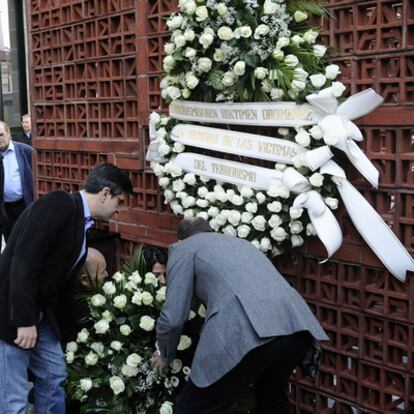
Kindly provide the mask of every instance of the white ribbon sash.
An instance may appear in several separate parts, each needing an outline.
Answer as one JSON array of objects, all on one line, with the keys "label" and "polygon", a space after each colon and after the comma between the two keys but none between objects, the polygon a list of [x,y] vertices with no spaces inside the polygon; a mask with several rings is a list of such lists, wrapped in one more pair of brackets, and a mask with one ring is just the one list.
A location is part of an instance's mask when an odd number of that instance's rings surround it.
[{"label": "white ribbon sash", "polygon": [[188,124],[178,124],[172,129],[171,136],[172,139],[186,145],[232,154],[254,158],[289,164],[293,164],[295,157],[299,154],[304,154],[307,150],[295,143],[284,139],[270,137],[234,131]]},{"label": "white ribbon sash", "polygon": [[358,191],[345,177],[344,171],[334,161],[329,161],[325,166],[321,168],[321,173],[330,174],[334,176],[334,180],[349,215],[356,228],[369,246],[393,275],[401,281],[405,281],[407,271],[414,271],[414,261],[405,248],[381,217]]},{"label": "white ribbon sash", "polygon": [[308,104],[297,104],[293,102],[278,102],[264,103],[260,102],[242,103],[210,103],[191,101],[186,101],[174,100],[169,107],[169,115],[176,119],[186,121],[226,124],[241,125],[272,126],[288,126],[295,127],[316,124],[319,118],[315,108]]}]

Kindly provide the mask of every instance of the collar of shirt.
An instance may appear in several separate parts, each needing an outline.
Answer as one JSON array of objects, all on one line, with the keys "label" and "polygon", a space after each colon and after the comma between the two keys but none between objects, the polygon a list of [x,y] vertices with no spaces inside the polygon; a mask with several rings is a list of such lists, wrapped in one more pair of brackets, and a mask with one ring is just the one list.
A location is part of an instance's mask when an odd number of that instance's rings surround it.
[{"label": "collar of shirt", "polygon": [[85,231],[89,229],[94,223],[94,221],[91,216],[90,210],[85,196],[81,191],[80,193],[82,200],[84,212],[85,224]]},{"label": "collar of shirt", "polygon": [[4,156],[9,153],[11,152],[15,152],[15,149],[14,144],[12,140],[11,139],[8,147],[3,153]]}]

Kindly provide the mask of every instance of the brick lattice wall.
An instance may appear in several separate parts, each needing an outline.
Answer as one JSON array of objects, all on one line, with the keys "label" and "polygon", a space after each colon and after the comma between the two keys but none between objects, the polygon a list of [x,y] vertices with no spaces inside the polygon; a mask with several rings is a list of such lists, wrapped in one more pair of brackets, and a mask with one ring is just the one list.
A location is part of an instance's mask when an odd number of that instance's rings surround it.
[{"label": "brick lattice wall", "polygon": [[[121,232],[123,256],[129,255],[136,240],[165,246],[175,240],[176,219],[165,204],[144,156],[148,142],[148,115],[151,110],[166,109],[160,97],[159,83],[162,65],[163,45],[169,36],[164,18],[176,9],[176,0],[27,0],[30,48],[30,88],[37,162],[35,171],[38,195],[59,188],[76,191],[92,166],[101,161],[113,162],[129,172],[134,186],[134,195],[117,220],[109,223],[109,229]],[[317,258],[325,254],[319,242],[309,242],[301,251],[278,258],[274,263],[295,287],[302,293],[330,335],[331,341],[326,345],[321,372],[315,384],[297,376],[292,388],[292,397],[300,414],[399,413],[414,405],[414,283],[411,276],[403,285],[386,272],[355,230],[345,211],[341,210],[338,215],[344,232],[344,245],[328,264],[319,264]],[[358,122],[365,136],[363,147],[380,172],[380,189],[374,192],[351,167],[347,172],[351,180],[378,211],[410,251],[414,253],[414,106],[414,0],[331,1],[328,7],[335,19],[321,22],[325,43],[337,48],[339,52],[332,60],[342,68],[342,79],[352,94],[371,86],[385,98],[384,105]]]}]

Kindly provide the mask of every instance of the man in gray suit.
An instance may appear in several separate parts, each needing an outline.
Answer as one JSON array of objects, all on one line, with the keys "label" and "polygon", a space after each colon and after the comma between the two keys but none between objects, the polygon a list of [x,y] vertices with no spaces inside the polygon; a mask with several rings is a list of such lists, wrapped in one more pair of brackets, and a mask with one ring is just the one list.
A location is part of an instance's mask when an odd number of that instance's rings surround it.
[{"label": "man in gray suit", "polygon": [[259,413],[286,414],[291,412],[287,394],[287,380],[297,365],[302,363],[306,354],[311,350],[313,341],[329,339],[303,299],[285,280],[266,257],[250,243],[244,240],[212,232],[208,223],[200,218],[182,220],[178,230],[179,243],[171,245],[167,271],[168,279],[167,298],[157,322],[157,338],[158,348],[153,357],[153,365],[160,373],[174,358],[184,323],[188,320],[193,294],[206,305],[206,317],[192,365],[190,378],[177,402],[177,414],[204,414],[223,413],[240,391],[254,383]]}]

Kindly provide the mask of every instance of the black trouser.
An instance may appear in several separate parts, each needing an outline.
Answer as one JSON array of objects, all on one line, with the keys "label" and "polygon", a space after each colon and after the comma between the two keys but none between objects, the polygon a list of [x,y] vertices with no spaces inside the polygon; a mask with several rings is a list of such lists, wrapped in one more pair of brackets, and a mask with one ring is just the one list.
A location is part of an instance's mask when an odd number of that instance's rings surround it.
[{"label": "black trouser", "polygon": [[22,199],[15,202],[5,202],[4,204],[8,219],[6,223],[2,227],[2,232],[4,236],[6,243],[8,239],[15,223],[20,215],[24,210],[26,206],[24,200]]},{"label": "black trouser", "polygon": [[177,401],[177,414],[218,414],[225,413],[231,402],[237,398],[238,394],[247,388],[250,384],[254,384],[258,414],[286,414],[291,413],[291,407],[288,398],[287,387],[289,378],[296,366],[300,364],[312,343],[312,337],[306,330],[291,335],[277,337],[272,341],[249,352],[238,365],[216,382],[206,388],[199,388],[190,379]]}]

